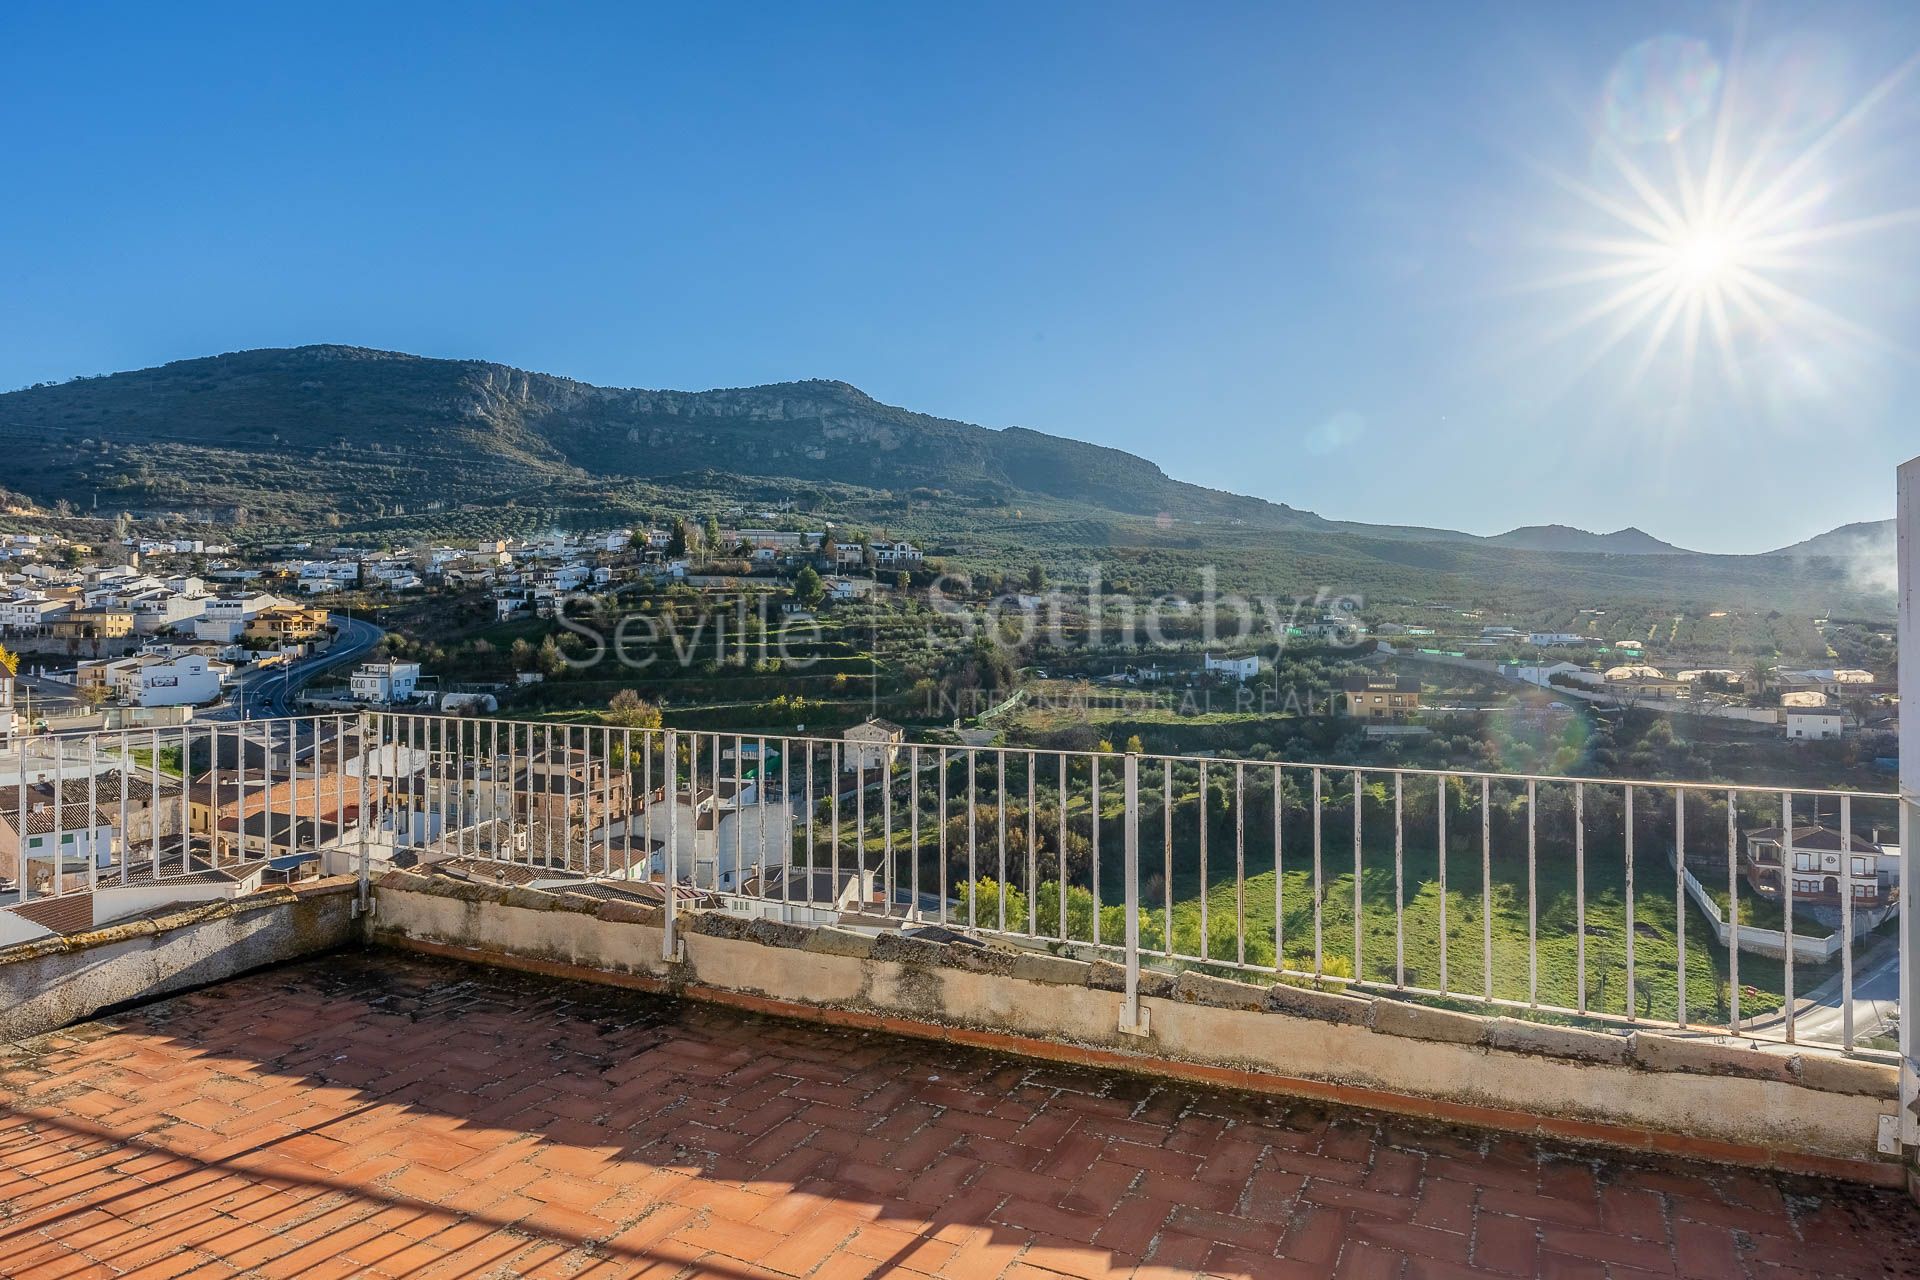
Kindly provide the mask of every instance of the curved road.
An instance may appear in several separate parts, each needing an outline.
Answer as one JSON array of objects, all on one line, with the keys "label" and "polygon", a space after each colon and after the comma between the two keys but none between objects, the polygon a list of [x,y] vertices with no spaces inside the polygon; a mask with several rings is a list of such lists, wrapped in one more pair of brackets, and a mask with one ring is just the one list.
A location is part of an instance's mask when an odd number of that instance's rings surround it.
[{"label": "curved road", "polygon": [[326,653],[283,667],[248,673],[236,681],[232,697],[219,708],[203,711],[198,718],[205,720],[235,720],[292,715],[297,693],[322,672],[357,659],[375,647],[386,633],[374,623],[341,615],[328,615],[338,632],[332,647]]}]

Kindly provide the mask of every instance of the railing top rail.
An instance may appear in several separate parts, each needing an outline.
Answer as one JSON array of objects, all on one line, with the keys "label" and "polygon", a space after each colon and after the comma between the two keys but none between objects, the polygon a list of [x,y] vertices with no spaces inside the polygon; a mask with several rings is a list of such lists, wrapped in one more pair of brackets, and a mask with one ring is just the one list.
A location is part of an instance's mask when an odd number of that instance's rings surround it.
[{"label": "railing top rail", "polygon": [[[1329,774],[1482,779],[1498,782],[1591,786],[1721,794],[1896,801],[1900,795],[1895,787],[1884,791],[1776,784],[1535,773],[1482,769],[1254,759],[1244,757],[1141,752],[1139,758],[1153,763],[1231,765]],[[437,712],[370,709],[362,712],[320,712],[297,716],[261,717],[245,721],[194,721],[181,725],[159,725],[21,735],[7,749],[99,739],[210,732],[235,734],[303,721],[331,722],[361,715],[432,718],[528,728],[657,735],[670,731],[689,736],[776,741],[804,745],[848,747],[844,737],[754,730],[652,729],[497,716],[473,717],[447,716]],[[1127,753],[1037,746],[974,745],[901,740],[893,746],[960,755],[1039,755],[1056,758],[1123,761]]]},{"label": "railing top rail", "polygon": [[[1357,772],[1370,775],[1451,777],[1560,784],[1571,784],[1724,793],[1730,791],[1759,795],[1896,800],[1899,792],[1752,783],[1533,773],[1483,769],[1455,769],[1409,766],[1252,759],[1244,757],[1137,752],[1142,761],[1220,765],[1234,764],[1333,774]],[[841,737],[742,729],[641,729],[495,716],[478,717],[479,722],[537,728],[549,727],[630,732],[636,735],[675,732],[681,735],[750,741],[759,739],[845,748],[849,741]],[[1119,762],[1128,754],[1079,748],[933,743],[904,739],[894,744],[895,748],[986,755],[1034,755]],[[374,712],[395,715],[420,714],[407,712]]]}]

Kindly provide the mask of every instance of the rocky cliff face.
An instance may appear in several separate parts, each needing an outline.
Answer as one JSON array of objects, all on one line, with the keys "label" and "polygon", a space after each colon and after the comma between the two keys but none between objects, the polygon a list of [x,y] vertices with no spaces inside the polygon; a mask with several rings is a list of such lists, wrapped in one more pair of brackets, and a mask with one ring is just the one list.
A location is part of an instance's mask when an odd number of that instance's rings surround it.
[{"label": "rocky cliff face", "polygon": [[0,442],[17,464],[13,486],[34,499],[86,501],[97,492],[130,507],[166,488],[272,490],[296,487],[313,502],[335,497],[346,510],[429,494],[448,502],[496,500],[502,488],[536,484],[540,478],[665,478],[693,471],[814,481],[842,481],[886,489],[927,488],[1000,497],[1029,493],[1076,500],[1117,510],[1200,520],[1232,519],[1275,528],[1325,527],[1308,512],[1173,481],[1151,462],[1123,452],[1023,429],[993,430],[882,404],[844,382],[823,380],[698,392],[606,388],[484,361],[447,361],[340,345],[242,352],[0,395]]}]

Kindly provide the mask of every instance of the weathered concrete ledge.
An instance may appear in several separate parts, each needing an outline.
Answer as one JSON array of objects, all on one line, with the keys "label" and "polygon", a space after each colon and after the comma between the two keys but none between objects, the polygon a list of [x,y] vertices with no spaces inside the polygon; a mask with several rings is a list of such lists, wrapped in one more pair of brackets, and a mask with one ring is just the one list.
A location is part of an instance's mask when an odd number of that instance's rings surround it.
[{"label": "weathered concrete ledge", "polygon": [[108,924],[80,934],[39,939],[0,949],[0,1043],[18,1040],[90,1018],[109,1008],[153,999],[343,945],[360,935],[351,907],[356,882],[349,876],[267,890],[235,899],[183,905]]},{"label": "weathered concrete ledge", "polygon": [[1642,1030],[1613,1032],[1474,1015],[1392,1000],[1291,986],[1246,983],[1199,973],[1142,973],[1141,989],[1151,1031],[1145,1039],[1119,1032],[1122,968],[1012,949],[983,948],[698,912],[681,916],[684,961],[662,960],[663,922],[659,908],[393,872],[378,882],[371,936],[376,942],[847,1024],[1411,1113],[1435,1119],[1898,1185],[1902,1166],[1876,1152],[1879,1118],[1897,1108],[1897,1073],[1891,1066],[1812,1051],[1789,1054]]}]

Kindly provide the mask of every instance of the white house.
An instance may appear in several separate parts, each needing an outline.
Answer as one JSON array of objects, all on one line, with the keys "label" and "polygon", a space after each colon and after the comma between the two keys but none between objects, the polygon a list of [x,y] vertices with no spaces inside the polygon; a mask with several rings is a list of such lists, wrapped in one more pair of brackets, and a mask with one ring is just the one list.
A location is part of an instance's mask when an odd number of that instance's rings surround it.
[{"label": "white house", "polygon": [[[708,789],[678,791],[672,803],[674,811],[672,855],[674,880],[705,888],[732,889],[761,868],[785,867],[791,860],[794,818],[784,800],[768,796],[763,803],[757,789],[750,783],[735,795],[723,797]],[[648,864],[655,875],[666,870],[667,804],[663,792],[656,790],[634,815],[616,820],[597,835],[611,848],[625,848],[630,838],[633,849],[653,848]]]},{"label": "white house", "polygon": [[1839,739],[1844,735],[1845,715],[1841,708],[1822,706],[1818,707],[1787,707],[1783,709],[1786,737],[1790,740],[1805,740],[1809,741]]},{"label": "white house", "polygon": [[0,626],[17,631],[37,633],[57,619],[71,612],[74,605],[72,599],[51,599],[37,591],[7,600],[0,600]]},{"label": "white house", "polygon": [[876,563],[883,565],[902,565],[918,563],[923,560],[923,553],[910,542],[897,541],[874,543],[872,549]]},{"label": "white house", "polygon": [[350,696],[356,701],[379,703],[403,702],[412,698],[420,675],[420,664],[403,662],[374,662],[363,664],[353,672],[350,681]]},{"label": "white house", "polygon": [[843,731],[842,736],[847,745],[843,750],[842,769],[848,771],[862,771],[877,770],[892,765],[906,733],[901,725],[875,717]]},{"label": "white house", "polygon": [[1256,654],[1240,658],[1216,657],[1210,653],[1203,655],[1203,669],[1206,673],[1242,681],[1250,679],[1259,674],[1260,660]]},{"label": "white house", "polygon": [[1581,645],[1587,642],[1585,637],[1572,633],[1530,633],[1527,637],[1528,644],[1537,647],[1568,647]]},{"label": "white house", "polygon": [[115,696],[122,705],[148,707],[198,705],[213,701],[219,697],[223,682],[224,666],[199,653],[184,653],[175,655],[147,654],[130,660],[126,667],[115,675]]},{"label": "white house", "polygon": [[11,743],[19,728],[18,717],[15,705],[15,683],[13,677],[0,667],[0,747]]},{"label": "white house", "polygon": [[827,580],[828,593],[833,600],[852,600],[865,598],[872,595],[875,585],[868,579],[845,577],[834,577]]},{"label": "white house", "polygon": [[238,621],[243,624],[269,609],[285,606],[287,602],[269,593],[254,591],[243,591],[235,594],[208,598],[203,615],[211,621]]}]

